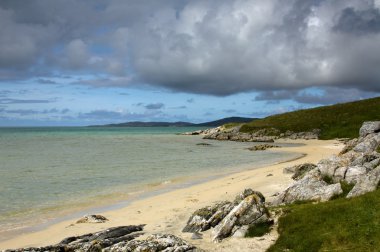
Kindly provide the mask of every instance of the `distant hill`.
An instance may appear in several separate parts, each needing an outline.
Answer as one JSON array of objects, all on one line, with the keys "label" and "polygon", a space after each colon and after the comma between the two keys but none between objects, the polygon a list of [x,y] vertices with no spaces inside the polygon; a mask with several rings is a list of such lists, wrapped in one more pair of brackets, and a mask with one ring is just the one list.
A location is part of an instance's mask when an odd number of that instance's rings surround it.
[{"label": "distant hill", "polygon": [[227,117],[229,118],[224,118],[219,120],[208,122],[197,124],[195,124],[195,126],[208,127],[217,127],[225,124],[234,123],[245,123],[250,122],[254,120],[257,120],[257,118],[253,118],[235,117]]},{"label": "distant hill", "polygon": [[104,127],[102,126],[109,127],[217,127],[225,124],[232,123],[243,123],[250,122],[256,118],[233,117],[227,117],[229,118],[224,118],[219,120],[202,123],[197,124],[193,123],[185,122],[142,122],[138,121],[115,124],[100,125],[90,126],[91,127]]},{"label": "distant hill", "polygon": [[248,123],[243,125],[240,131],[243,132],[252,132],[262,128],[268,128],[272,127],[278,129],[282,132],[289,130],[296,132],[309,131],[316,128],[321,129],[321,139],[346,138],[353,138],[358,137],[359,128],[364,121],[376,120],[380,120],[380,97],[347,103],[302,110],[281,114],[271,116]]}]

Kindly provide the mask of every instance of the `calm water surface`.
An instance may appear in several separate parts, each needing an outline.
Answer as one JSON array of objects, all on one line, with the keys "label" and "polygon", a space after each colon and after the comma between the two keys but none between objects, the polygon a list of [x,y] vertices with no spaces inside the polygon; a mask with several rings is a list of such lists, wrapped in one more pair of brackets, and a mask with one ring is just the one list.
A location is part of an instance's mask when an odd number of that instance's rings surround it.
[{"label": "calm water surface", "polygon": [[[175,133],[196,130],[192,128],[106,128],[90,128],[86,127],[62,128],[0,128],[0,232],[20,228],[45,221],[54,217],[93,206],[97,206],[128,199],[138,192],[157,186],[173,183],[181,178],[206,177],[211,175],[237,171],[249,167],[256,167],[293,158],[297,154],[267,152],[251,152],[245,149],[254,144],[246,143],[207,141],[195,136],[180,136]],[[212,146],[198,146],[204,142],[210,143]]]}]

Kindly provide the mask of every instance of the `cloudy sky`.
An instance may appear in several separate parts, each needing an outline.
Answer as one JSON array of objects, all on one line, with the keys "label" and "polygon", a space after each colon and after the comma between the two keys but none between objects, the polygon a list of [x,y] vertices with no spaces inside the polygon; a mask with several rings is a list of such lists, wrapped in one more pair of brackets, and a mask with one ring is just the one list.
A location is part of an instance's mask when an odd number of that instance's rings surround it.
[{"label": "cloudy sky", "polygon": [[260,117],[292,110],[380,96],[380,0],[163,0],[109,0],[0,0],[0,126],[51,125],[82,125],[131,121],[181,121],[202,122],[229,116]]}]

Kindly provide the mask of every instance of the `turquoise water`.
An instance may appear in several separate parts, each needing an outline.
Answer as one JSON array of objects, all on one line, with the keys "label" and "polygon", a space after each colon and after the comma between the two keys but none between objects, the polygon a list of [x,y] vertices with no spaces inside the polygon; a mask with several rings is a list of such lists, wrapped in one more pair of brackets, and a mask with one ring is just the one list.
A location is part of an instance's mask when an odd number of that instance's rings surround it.
[{"label": "turquoise water", "polygon": [[[0,232],[16,229],[45,221],[54,217],[83,209],[88,207],[104,205],[128,199],[140,192],[187,180],[196,177],[203,177],[241,170],[250,167],[260,166],[285,160],[297,156],[294,154],[270,152],[251,152],[245,149],[253,143],[222,142],[202,139],[198,136],[182,136],[175,133],[194,130],[194,128],[100,128],[75,127],[71,128],[0,128]],[[212,146],[198,146],[202,142],[209,142]]]}]

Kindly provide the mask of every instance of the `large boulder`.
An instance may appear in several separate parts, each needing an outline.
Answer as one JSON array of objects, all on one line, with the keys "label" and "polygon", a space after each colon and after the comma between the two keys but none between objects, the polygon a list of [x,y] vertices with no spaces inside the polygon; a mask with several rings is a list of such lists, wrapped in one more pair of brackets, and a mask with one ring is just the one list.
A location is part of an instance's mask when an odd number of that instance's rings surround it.
[{"label": "large boulder", "polygon": [[227,237],[228,237],[238,230],[244,226],[252,226],[252,225],[269,221],[269,215],[267,210],[262,199],[262,195],[252,194],[244,198],[238,205],[234,207],[222,221],[213,229],[212,234],[212,239],[214,242],[218,242]]},{"label": "large boulder", "polygon": [[184,240],[180,238],[170,234],[154,234],[149,236],[144,240],[136,240],[125,242],[121,242],[107,248],[102,251],[105,252],[135,252],[133,251],[140,252],[160,252],[158,251],[167,252],[199,252],[203,251],[190,244]]},{"label": "large boulder", "polygon": [[233,203],[226,201],[222,201],[224,202],[219,202],[211,206],[209,206],[199,209],[192,214],[182,232],[189,232],[193,233],[207,230],[211,228],[216,226],[234,207]]},{"label": "large boulder", "polygon": [[277,197],[272,203],[272,205],[276,205],[287,204],[293,203],[297,201],[309,201],[307,200],[316,201],[327,201],[336,195],[343,193],[340,183],[332,184],[328,184],[327,182],[323,181],[321,172],[316,168],[308,173],[301,179],[297,181],[286,189],[284,192],[280,193]]},{"label": "large boulder", "polygon": [[377,167],[364,176],[360,177],[355,185],[352,190],[348,193],[347,198],[349,198],[359,196],[366,193],[376,190],[379,184],[380,180],[380,166]]},{"label": "large boulder", "polygon": [[367,135],[372,133],[376,133],[380,132],[380,121],[367,121],[369,122],[364,122],[361,127],[359,131],[359,135],[362,137],[368,136]]},{"label": "large boulder", "polygon": [[[133,225],[129,226],[122,226],[110,228],[99,232],[76,236],[66,238],[59,243],[58,244],[44,247],[34,248],[26,248],[14,250],[6,250],[9,252],[20,252],[25,251],[44,252],[48,251],[55,252],[69,251],[76,252],[88,251],[89,252],[99,252],[103,249],[107,248],[117,243],[130,241],[134,239],[143,234],[143,229],[144,225],[138,225],[136,226]],[[127,251],[132,251],[130,250],[124,250]]]},{"label": "large boulder", "polygon": [[360,141],[353,149],[356,152],[365,154],[374,152],[376,150],[380,143],[380,134],[369,134]]},{"label": "large boulder", "polygon": [[251,227],[258,223],[269,221],[269,214],[265,206],[265,198],[261,193],[250,189],[245,189],[244,191],[236,196],[233,202],[224,201],[195,211],[189,219],[185,227],[182,231],[185,232],[191,232],[196,233],[201,231],[205,231],[213,227],[214,227],[212,232],[214,241],[219,241],[233,234],[238,231],[243,237],[249,226]]}]

